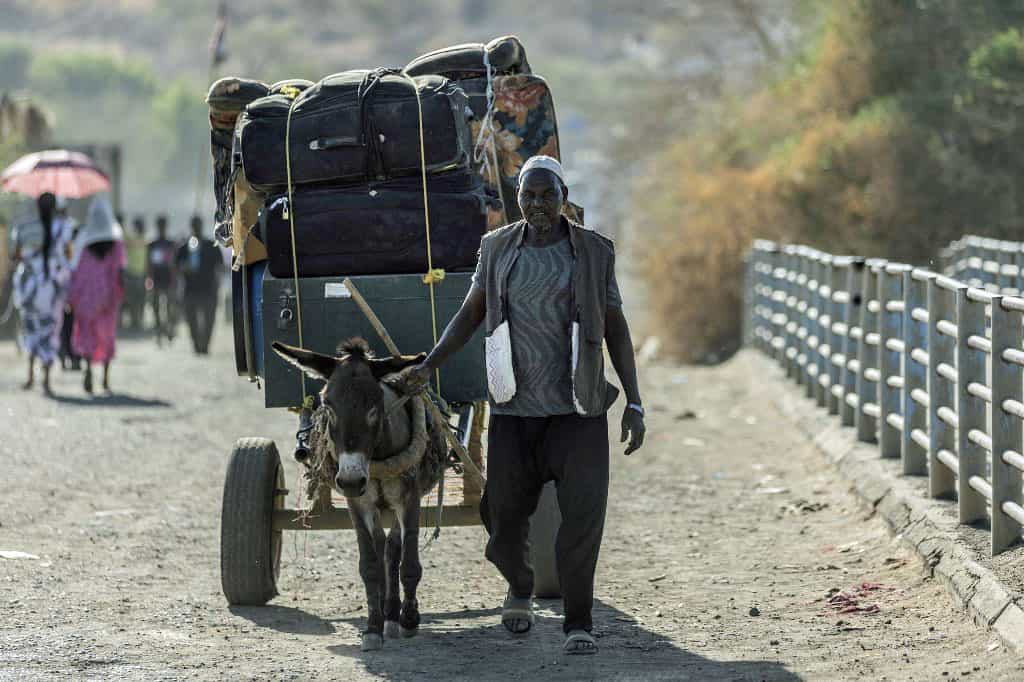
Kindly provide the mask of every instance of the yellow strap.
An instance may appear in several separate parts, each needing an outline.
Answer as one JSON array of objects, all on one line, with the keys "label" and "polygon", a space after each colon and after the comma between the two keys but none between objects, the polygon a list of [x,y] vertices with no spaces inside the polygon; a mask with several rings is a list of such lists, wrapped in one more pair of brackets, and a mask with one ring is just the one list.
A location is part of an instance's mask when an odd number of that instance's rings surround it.
[{"label": "yellow strap", "polygon": [[[403,71],[402,74],[411,84],[417,99],[421,171],[426,238],[427,261],[428,269],[422,281],[430,287],[431,318],[434,347],[438,344],[438,338],[436,304],[434,288],[434,283],[444,280],[444,270],[434,270],[432,259],[431,238],[426,165],[423,116],[421,99],[417,84],[413,78]],[[435,374],[436,390],[439,395],[441,394],[440,372],[436,369]]]},{"label": "yellow strap", "polygon": [[443,281],[446,277],[446,273],[444,269],[431,269],[423,276],[422,280],[424,284],[431,284]]},{"label": "yellow strap", "polygon": [[[298,100],[297,96],[292,102],[287,115],[285,141],[286,173],[288,200],[287,212],[289,221],[293,267],[293,278],[295,289],[299,347],[304,349],[303,334],[302,309],[297,262],[296,243],[294,221],[294,209],[292,179],[290,160],[290,130],[292,114]],[[304,407],[308,404],[310,396],[307,396],[304,373],[299,372]]]}]

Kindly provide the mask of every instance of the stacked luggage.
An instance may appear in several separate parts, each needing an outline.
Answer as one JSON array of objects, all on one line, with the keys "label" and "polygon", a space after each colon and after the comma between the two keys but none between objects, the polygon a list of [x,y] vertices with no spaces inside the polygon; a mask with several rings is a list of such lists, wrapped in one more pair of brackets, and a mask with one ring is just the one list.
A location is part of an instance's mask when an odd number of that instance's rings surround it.
[{"label": "stacked luggage", "polygon": [[447,48],[416,58],[403,71],[384,69],[348,71],[329,76],[316,83],[294,79],[271,85],[240,78],[224,78],[212,85],[209,96],[219,237],[234,248],[237,263],[247,265],[266,260],[269,272],[276,277],[306,277],[342,275],[425,273],[428,267],[428,214],[431,266],[449,271],[474,267],[481,235],[489,229],[519,218],[515,188],[518,171],[525,159],[536,154],[560,155],[552,97],[543,79],[532,74],[521,43],[513,36],[490,41]]},{"label": "stacked luggage", "polygon": [[[557,122],[553,99],[546,80],[532,72],[522,43],[515,36],[506,36],[489,42],[460,45],[425,54],[406,64],[405,71],[412,75],[437,74],[455,81],[466,91],[474,114],[471,129],[474,141],[474,162],[488,190],[502,200],[489,214],[489,230],[520,219],[521,213],[515,196],[519,170],[528,158],[541,154],[560,159]],[[565,215],[579,223],[583,223],[583,209],[573,204],[566,204]]]}]

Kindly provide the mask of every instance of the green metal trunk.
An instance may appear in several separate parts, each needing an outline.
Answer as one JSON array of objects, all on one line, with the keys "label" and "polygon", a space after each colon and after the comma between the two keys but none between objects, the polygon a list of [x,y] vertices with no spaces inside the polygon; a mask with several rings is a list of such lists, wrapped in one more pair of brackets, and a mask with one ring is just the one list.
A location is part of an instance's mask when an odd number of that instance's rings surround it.
[{"label": "green metal trunk", "polygon": [[[433,346],[430,289],[417,274],[403,275],[369,275],[350,278],[380,319],[403,354],[426,352]],[[343,284],[344,277],[299,278],[304,347],[323,353],[333,353],[340,341],[357,336],[365,338],[378,356],[388,356],[387,351]],[[300,405],[302,400],[301,373],[281,359],[271,348],[273,341],[299,346],[299,316],[294,280],[273,278],[267,273],[262,284],[262,326],[266,407],[291,407]],[[487,391],[482,326],[468,344],[448,360],[440,374],[441,394],[450,403],[464,403],[487,399]],[[438,337],[458,310],[471,285],[472,273],[448,273],[444,280],[434,285]],[[306,390],[312,393],[320,390],[321,383],[307,377]]]}]

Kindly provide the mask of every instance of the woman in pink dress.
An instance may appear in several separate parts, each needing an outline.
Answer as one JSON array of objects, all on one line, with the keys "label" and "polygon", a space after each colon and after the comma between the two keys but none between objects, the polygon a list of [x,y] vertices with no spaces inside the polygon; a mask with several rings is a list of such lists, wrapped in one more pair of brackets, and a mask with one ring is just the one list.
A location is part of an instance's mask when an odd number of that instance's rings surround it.
[{"label": "woman in pink dress", "polygon": [[74,350],[85,362],[84,390],[89,393],[93,392],[92,365],[103,363],[102,389],[109,392],[109,367],[114,356],[119,309],[124,296],[123,277],[126,260],[122,229],[115,219],[109,201],[104,197],[97,197],[90,205],[87,223],[81,230],[76,241],[74,258],[75,262],[69,289],[69,300],[75,316],[72,343]]}]

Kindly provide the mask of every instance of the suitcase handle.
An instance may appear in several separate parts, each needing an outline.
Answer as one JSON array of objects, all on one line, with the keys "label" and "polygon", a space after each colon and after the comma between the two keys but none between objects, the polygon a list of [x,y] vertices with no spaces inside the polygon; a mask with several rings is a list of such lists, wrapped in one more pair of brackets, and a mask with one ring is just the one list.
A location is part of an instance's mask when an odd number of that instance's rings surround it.
[{"label": "suitcase handle", "polygon": [[355,137],[329,137],[327,138],[320,138],[312,140],[309,144],[309,149],[313,151],[327,150],[340,147],[362,147],[366,144]]}]

